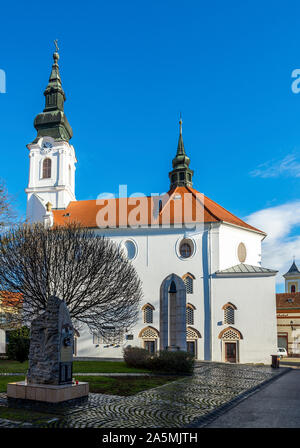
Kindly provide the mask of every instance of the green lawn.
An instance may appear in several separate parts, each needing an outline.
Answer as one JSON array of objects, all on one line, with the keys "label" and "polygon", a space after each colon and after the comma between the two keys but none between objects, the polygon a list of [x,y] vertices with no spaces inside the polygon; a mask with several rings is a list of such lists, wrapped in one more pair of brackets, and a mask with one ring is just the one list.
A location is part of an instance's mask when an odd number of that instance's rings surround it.
[{"label": "green lawn", "polygon": [[38,412],[30,410],[13,408],[5,407],[0,407],[0,418],[14,421],[18,422],[39,423],[37,424],[44,423],[55,417],[54,415],[43,413]]},{"label": "green lawn", "polygon": [[[7,388],[7,383],[13,382],[22,381],[25,379],[24,374],[23,376],[19,375],[21,376],[0,376],[0,392],[6,392]],[[1,410],[1,406],[0,408]]]},{"label": "green lawn", "polygon": [[[145,369],[141,369],[131,368],[126,365],[124,361],[115,361],[117,362],[109,361],[74,361],[73,366],[73,374],[80,373],[135,373],[150,372]],[[28,369],[28,362],[21,363],[14,361],[0,360],[0,373],[26,373]]]},{"label": "green lawn", "polygon": [[169,382],[178,380],[180,377],[169,376],[159,377],[109,377],[81,376],[75,376],[76,380],[88,382],[90,392],[95,393],[100,393],[112,395],[128,396],[137,394],[137,393],[145,390],[154,388],[165,384]]},{"label": "green lawn", "polygon": [[[75,379],[79,381],[88,382],[90,392],[95,393],[102,393],[112,395],[129,396],[145,390],[160,386],[171,381],[175,381],[181,377],[170,376],[156,377],[112,377],[90,376],[79,376],[75,375]],[[7,387],[7,383],[12,382],[20,381],[24,380],[24,376],[0,376],[0,392],[6,392]]]}]

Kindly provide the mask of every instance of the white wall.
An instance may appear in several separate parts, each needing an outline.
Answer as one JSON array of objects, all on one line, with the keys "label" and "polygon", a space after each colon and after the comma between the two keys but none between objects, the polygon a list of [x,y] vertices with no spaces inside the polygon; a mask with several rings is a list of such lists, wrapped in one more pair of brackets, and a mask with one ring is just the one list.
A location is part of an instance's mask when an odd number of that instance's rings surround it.
[{"label": "white wall", "polygon": [[238,247],[241,242],[245,243],[247,254],[245,264],[259,266],[261,261],[261,241],[263,237],[261,234],[236,227],[234,227],[224,224],[220,225],[219,238],[219,265],[218,269],[221,270],[231,267],[240,263],[237,252]]},{"label": "white wall", "polygon": [[[145,324],[143,321],[142,311],[140,309],[140,318],[132,332],[134,339],[130,341],[126,341],[124,345],[138,346],[142,346],[142,341],[138,337],[140,330],[149,325],[155,328],[159,331],[159,313],[160,287],[164,279],[173,272],[181,277],[188,272],[195,276],[194,285],[194,294],[187,294],[187,302],[192,303],[196,308],[194,315],[195,319],[193,327],[200,331],[202,338],[198,340],[198,355],[199,359],[203,359],[204,353],[203,345],[204,337],[203,331],[204,323],[204,310],[202,264],[202,241],[203,233],[197,234],[188,234],[194,241],[196,249],[193,257],[185,260],[181,259],[177,256],[178,243],[184,236],[182,229],[152,229],[149,236],[149,230],[143,229],[117,229],[114,231],[98,231],[99,234],[104,234],[110,237],[119,245],[127,239],[132,239],[137,245],[138,250],[136,258],[132,262],[136,269],[138,274],[142,281],[144,297],[139,309],[145,304],[149,302],[155,307],[152,324]],[[122,357],[122,347],[118,348],[105,348],[103,344],[96,348],[92,343],[92,336],[87,334],[87,332],[80,332],[81,336],[78,340],[78,356]]]},{"label": "white wall", "polygon": [[218,336],[221,331],[230,325],[223,324],[224,314],[222,307],[228,302],[232,303],[238,308],[235,312],[235,322],[232,326],[242,333],[243,338],[240,342],[240,363],[260,363],[271,364],[271,355],[277,353],[277,333],[276,310],[275,277],[271,277],[213,278],[213,300],[212,323],[213,345],[213,360],[222,362],[221,341]]}]

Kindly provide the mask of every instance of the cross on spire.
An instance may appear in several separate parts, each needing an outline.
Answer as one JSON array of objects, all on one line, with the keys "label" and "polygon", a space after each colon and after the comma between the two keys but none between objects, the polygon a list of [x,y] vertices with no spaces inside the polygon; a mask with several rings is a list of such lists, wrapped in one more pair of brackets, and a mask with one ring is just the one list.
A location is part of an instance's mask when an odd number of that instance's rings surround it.
[{"label": "cross on spire", "polygon": [[54,44],[56,48],[56,52],[58,52],[59,48],[57,43],[58,41],[58,39],[55,39],[54,42]]}]

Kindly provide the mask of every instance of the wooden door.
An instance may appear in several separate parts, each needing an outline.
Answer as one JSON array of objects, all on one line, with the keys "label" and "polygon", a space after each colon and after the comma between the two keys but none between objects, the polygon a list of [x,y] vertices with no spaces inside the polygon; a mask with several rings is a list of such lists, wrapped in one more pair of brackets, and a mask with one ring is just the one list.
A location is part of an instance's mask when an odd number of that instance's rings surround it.
[{"label": "wooden door", "polygon": [[236,363],[236,343],[225,342],[225,361],[227,362]]},{"label": "wooden door", "polygon": [[187,341],[187,351],[193,355],[194,356],[196,356],[196,352],[195,341]]},{"label": "wooden door", "polygon": [[144,347],[150,354],[154,354],[155,352],[155,341],[145,341],[144,346]]}]

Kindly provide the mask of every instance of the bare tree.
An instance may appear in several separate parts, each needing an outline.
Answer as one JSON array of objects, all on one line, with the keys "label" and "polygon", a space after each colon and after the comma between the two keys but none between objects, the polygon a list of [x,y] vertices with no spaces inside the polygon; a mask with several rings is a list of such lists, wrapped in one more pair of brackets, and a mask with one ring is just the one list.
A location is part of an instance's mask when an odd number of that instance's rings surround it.
[{"label": "bare tree", "polygon": [[45,310],[48,299],[54,295],[66,301],[72,320],[87,325],[92,333],[97,333],[105,338],[110,337],[112,331],[123,332],[126,328],[130,328],[137,320],[139,305],[142,295],[141,283],[133,265],[110,239],[98,236],[92,231],[71,223],[66,226],[57,226],[47,229],[42,224],[26,225],[21,225],[0,236],[0,289],[11,292],[21,294],[23,303],[22,313],[14,313],[9,317],[16,320],[21,317],[23,324],[28,324],[32,319]]},{"label": "bare tree", "polygon": [[12,202],[12,198],[9,194],[8,192],[4,181],[0,179],[0,231],[7,226],[12,223],[13,219],[15,218],[15,214],[13,210]]}]

